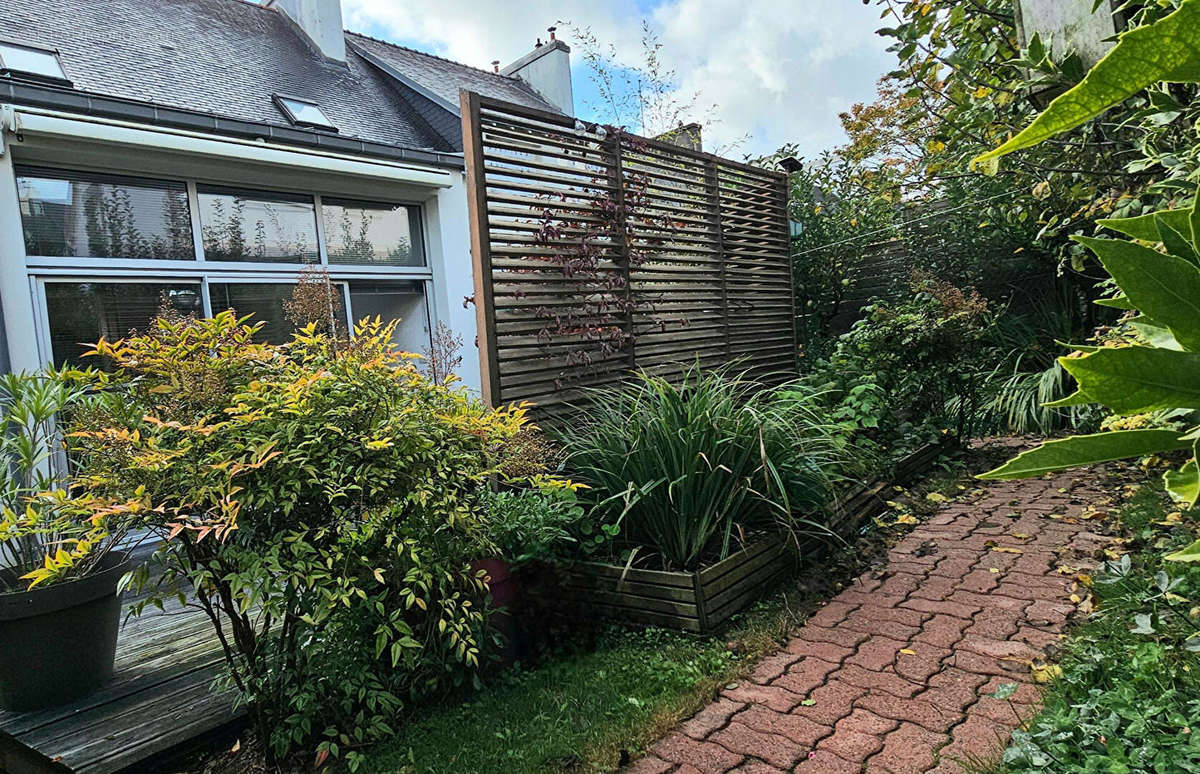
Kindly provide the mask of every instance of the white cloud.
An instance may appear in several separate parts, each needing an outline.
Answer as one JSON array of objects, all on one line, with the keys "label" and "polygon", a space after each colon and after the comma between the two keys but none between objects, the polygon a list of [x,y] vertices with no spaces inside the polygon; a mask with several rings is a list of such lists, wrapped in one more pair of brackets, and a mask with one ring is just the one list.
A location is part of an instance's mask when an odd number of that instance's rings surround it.
[{"label": "white cloud", "polygon": [[[664,43],[663,59],[678,75],[684,93],[701,92],[700,104],[715,104],[718,123],[710,129],[706,145],[722,144],[745,134],[753,135],[744,152],[769,152],[785,142],[797,142],[808,157],[845,141],[836,115],[855,102],[872,100],[876,79],[892,65],[882,40],[873,34],[879,23],[877,6],[853,0],[661,0],[648,17]],[[590,27],[601,41],[612,42],[626,59],[638,60],[641,14],[633,0],[605,3],[583,0],[526,0],[522,3],[461,0],[418,2],[390,0],[343,0],[347,26],[411,44],[476,66],[487,67],[494,58],[508,63],[530,49],[535,39],[560,18]]]}]

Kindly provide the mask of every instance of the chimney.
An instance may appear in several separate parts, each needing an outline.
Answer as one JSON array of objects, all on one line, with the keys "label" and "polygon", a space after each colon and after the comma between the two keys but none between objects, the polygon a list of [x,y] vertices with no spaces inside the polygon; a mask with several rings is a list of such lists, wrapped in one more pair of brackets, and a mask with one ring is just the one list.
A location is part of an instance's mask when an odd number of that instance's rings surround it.
[{"label": "chimney", "polygon": [[683,124],[654,138],[686,149],[703,152],[702,133],[702,126],[698,123]]},{"label": "chimney", "polygon": [[559,111],[567,115],[574,115],[574,106],[570,64],[570,46],[556,38],[556,28],[552,26],[549,30],[550,38],[548,42],[543,42],[528,53],[501,70],[502,74],[515,76],[523,80]]},{"label": "chimney", "polygon": [[273,0],[272,6],[284,13],[325,57],[331,60],[344,63],[346,59],[345,41],[340,0]]}]

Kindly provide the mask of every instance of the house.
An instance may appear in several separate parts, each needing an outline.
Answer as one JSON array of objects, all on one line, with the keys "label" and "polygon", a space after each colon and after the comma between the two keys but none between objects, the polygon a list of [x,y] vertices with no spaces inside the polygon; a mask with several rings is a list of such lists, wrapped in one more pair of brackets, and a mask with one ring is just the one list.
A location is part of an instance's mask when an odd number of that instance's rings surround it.
[{"label": "house", "polygon": [[464,338],[462,375],[468,386],[479,387],[475,313],[463,302],[473,291],[459,108],[460,88],[542,110],[572,113],[569,47],[552,38],[506,68],[489,72],[343,30],[340,0],[42,0],[6,6],[0,14],[0,368],[21,370],[79,360],[83,343],[144,327],[162,303],[205,316],[229,307],[265,322],[264,338],[286,341],[290,330],[281,306],[305,266],[324,265],[342,293],[349,321],[375,315],[400,319],[397,344],[413,352],[429,345],[431,328],[442,322]]}]

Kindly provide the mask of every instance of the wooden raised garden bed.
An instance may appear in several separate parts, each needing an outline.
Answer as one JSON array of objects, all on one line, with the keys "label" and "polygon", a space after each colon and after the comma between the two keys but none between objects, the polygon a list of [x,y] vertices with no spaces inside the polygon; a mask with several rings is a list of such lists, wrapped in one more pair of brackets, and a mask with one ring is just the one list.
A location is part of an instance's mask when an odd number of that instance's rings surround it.
[{"label": "wooden raised garden bed", "polygon": [[557,598],[584,606],[590,612],[604,617],[696,632],[708,632],[741,609],[788,570],[795,558],[780,540],[764,540],[752,544],[717,563],[694,572],[672,572],[638,569],[598,563],[580,563],[556,572],[554,594]]},{"label": "wooden raised garden bed", "polygon": [[[630,568],[595,562],[580,563],[554,570],[540,597],[552,596],[555,603],[566,604],[596,616],[699,633],[709,633],[749,605],[795,569],[799,557],[797,551],[781,538],[758,539],[721,561],[693,572],[672,572]],[[851,489],[839,506],[829,527],[841,536],[852,535],[865,520],[878,514],[885,506],[884,492],[891,483],[877,480]],[[945,448],[937,443],[918,450],[897,463],[897,480],[903,480],[929,467]]]}]

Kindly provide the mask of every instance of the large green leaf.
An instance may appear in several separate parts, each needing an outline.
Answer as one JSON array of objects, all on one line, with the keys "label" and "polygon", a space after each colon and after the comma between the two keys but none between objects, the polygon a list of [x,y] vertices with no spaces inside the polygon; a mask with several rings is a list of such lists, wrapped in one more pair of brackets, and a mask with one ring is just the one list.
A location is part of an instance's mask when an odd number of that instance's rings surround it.
[{"label": "large green leaf", "polygon": [[1074,237],[1097,255],[1103,265],[1135,307],[1148,317],[1170,329],[1177,341],[1190,351],[1200,351],[1200,269],[1188,261],[1124,240],[1104,240],[1085,237]]},{"label": "large green leaf", "polygon": [[1168,471],[1164,476],[1164,484],[1173,497],[1185,504],[1187,508],[1193,508],[1200,497],[1200,470],[1194,457],[1186,463],[1177,471]]},{"label": "large green leaf", "polygon": [[1151,346],[1177,351],[1183,351],[1183,348],[1169,329],[1147,318],[1142,317],[1130,322],[1131,326],[1141,334]]},{"label": "large green leaf", "polygon": [[1118,414],[1127,414],[1177,408],[1200,408],[1200,354],[1139,346],[1104,348],[1080,357],[1063,357],[1058,361],[1079,382],[1079,389],[1096,402],[1103,404]]},{"label": "large green leaf", "polygon": [[1160,429],[1115,431],[1048,441],[1033,449],[1023,452],[1000,467],[981,475],[980,478],[995,479],[1010,479],[1025,478],[1064,469],[1129,458],[1189,447],[1192,442],[1180,440],[1178,431]]},{"label": "large green leaf", "polygon": [[992,171],[998,158],[1018,150],[1033,146],[1055,135],[1069,130],[1093,118],[1151,85],[1161,81],[1185,82],[1200,81],[1200,0],[1183,0],[1178,10],[1149,25],[1137,28],[1123,35],[1115,47],[1089,71],[1083,81],[1055,99],[1029,126],[997,148],[981,155],[972,161],[972,167]]},{"label": "large green leaf", "polygon": [[1179,229],[1185,234],[1190,233],[1193,246],[1200,252],[1200,188],[1195,195],[1189,217],[1190,229]]},{"label": "large green leaf", "polygon": [[1158,225],[1164,246],[1168,254],[1185,259],[1194,265],[1197,261],[1197,254],[1191,242],[1191,235],[1190,224],[1185,225],[1182,231],[1177,229],[1160,219]]},{"label": "large green leaf", "polygon": [[1129,218],[1099,219],[1097,224],[1139,240],[1150,242],[1159,242],[1162,238],[1159,225],[1160,221],[1182,233],[1190,232],[1191,211],[1183,209],[1165,210]]},{"label": "large green leaf", "polygon": [[1170,561],[1187,562],[1196,562],[1200,561],[1200,539],[1187,547],[1177,552],[1168,555],[1164,558]]}]

